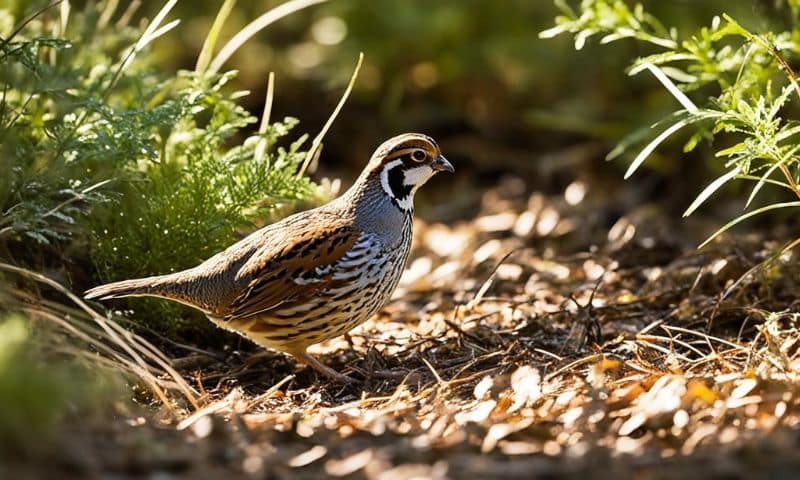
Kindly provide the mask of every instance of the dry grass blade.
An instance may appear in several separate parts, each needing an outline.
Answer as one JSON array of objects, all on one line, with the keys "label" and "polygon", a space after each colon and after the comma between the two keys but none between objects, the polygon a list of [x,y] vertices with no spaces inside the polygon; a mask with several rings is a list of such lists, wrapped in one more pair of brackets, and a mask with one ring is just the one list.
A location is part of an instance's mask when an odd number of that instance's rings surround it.
[{"label": "dry grass blade", "polygon": [[[261,122],[259,128],[258,133],[263,136],[266,132],[269,125],[270,119],[274,96],[274,72],[270,72],[268,78],[267,89]],[[256,162],[260,162],[262,160],[266,150],[267,144],[267,139],[263,137],[259,139],[254,151],[254,158]]]},{"label": "dry grass blade", "polygon": [[325,2],[326,0],[291,0],[276,7],[263,14],[243,28],[228,41],[221,49],[211,62],[207,72],[212,75],[218,72],[222,66],[243,44],[260,31],[272,23],[293,13],[313,5]]},{"label": "dry grass blade", "polygon": [[364,58],[364,54],[360,52],[357,64],[346,88],[343,94],[334,110],[319,133],[314,139],[311,146],[308,151],[303,163],[297,174],[298,178],[303,176],[310,163],[318,155],[322,140],[340,111],[350,94],[355,83]]},{"label": "dry grass blade", "polygon": [[136,12],[141,6],[143,0],[134,0],[129,2],[127,7],[115,24],[118,27],[124,27],[130,24],[131,19],[132,19]]},{"label": "dry grass blade", "polygon": [[242,392],[238,389],[232,389],[228,395],[222,399],[211,403],[196,411],[191,415],[180,422],[176,428],[179,430],[184,430],[192,425],[202,418],[211,415],[224,411],[231,410],[234,403],[242,398]]},{"label": "dry grass blade", "polygon": [[597,362],[603,358],[603,354],[593,354],[576,360],[568,364],[549,374],[545,377],[545,381],[549,381],[560,376],[567,372],[573,371],[580,366]]},{"label": "dry grass blade", "polygon": [[98,27],[102,29],[106,27],[110,21],[119,5],[119,0],[110,0],[106,2],[102,9],[101,14],[98,20]]},{"label": "dry grass blade", "polygon": [[768,258],[752,267],[743,274],[725,290],[721,297],[723,299],[729,298],[733,292],[755,273],[763,269],[779,258],[784,254],[792,250],[800,244],[800,237],[783,246]]},{"label": "dry grass blade", "polygon": [[161,24],[176,4],[178,0],[168,0],[159,11],[141,35],[134,46],[130,48],[112,77],[106,89],[106,96],[114,87],[124,71],[132,64],[137,54],[154,40],[168,32],[180,23],[179,19],[162,26]]},{"label": "dry grass blade", "polygon": [[468,311],[473,309],[476,304],[480,303],[492,284],[494,280],[498,270],[513,254],[517,253],[517,250],[513,250],[506,253],[495,265],[490,274],[478,290],[473,299],[469,301],[466,307]]},{"label": "dry grass blade", "polygon": [[65,296],[76,305],[86,321],[93,323],[96,327],[90,330],[85,322],[81,322],[81,315],[73,314],[61,316],[47,312],[47,303],[41,303],[39,307],[25,309],[30,313],[47,320],[53,321],[65,330],[99,351],[103,352],[128,371],[135,373],[167,407],[173,410],[175,406],[161,387],[166,383],[156,375],[163,373],[183,396],[195,409],[199,408],[196,391],[169,365],[167,357],[145,339],[110,321],[95,311],[78,297],[60,284],[38,273],[4,263],[0,263],[0,270],[4,270],[47,285]]},{"label": "dry grass blade", "polygon": [[700,331],[692,330],[676,326],[664,325],[660,328],[670,331],[680,332],[689,335],[693,335],[701,338],[706,341],[709,345],[713,342],[717,342],[735,349],[746,350],[744,346],[737,344],[715,336],[709,335]]},{"label": "dry grass blade", "polygon": [[[43,309],[35,308],[27,308],[22,310],[33,318],[45,319],[56,325],[75,338],[99,352],[108,356],[103,363],[108,367],[124,371],[137,377],[143,382],[163,404],[171,408],[172,403],[168,396],[159,383],[153,372],[137,363],[131,361],[122,354],[107,346],[97,339],[97,332],[83,332],[66,320]],[[77,352],[82,350],[78,348],[73,349]],[[91,352],[83,350],[87,355]]]},{"label": "dry grass blade", "polygon": [[236,4],[236,0],[225,0],[216,17],[207,35],[196,63],[195,72],[201,74],[205,72],[211,61],[213,52],[223,26]]}]

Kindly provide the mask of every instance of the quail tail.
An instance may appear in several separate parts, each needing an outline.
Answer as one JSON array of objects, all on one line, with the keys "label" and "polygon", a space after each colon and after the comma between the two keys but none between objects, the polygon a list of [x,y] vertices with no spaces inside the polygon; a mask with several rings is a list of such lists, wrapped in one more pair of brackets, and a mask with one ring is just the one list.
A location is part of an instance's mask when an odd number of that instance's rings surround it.
[{"label": "quail tail", "polygon": [[98,286],[88,290],[84,294],[84,298],[89,299],[97,299],[102,300],[132,296],[163,296],[165,292],[157,286],[161,277],[147,277],[149,278],[134,279],[121,281]]}]

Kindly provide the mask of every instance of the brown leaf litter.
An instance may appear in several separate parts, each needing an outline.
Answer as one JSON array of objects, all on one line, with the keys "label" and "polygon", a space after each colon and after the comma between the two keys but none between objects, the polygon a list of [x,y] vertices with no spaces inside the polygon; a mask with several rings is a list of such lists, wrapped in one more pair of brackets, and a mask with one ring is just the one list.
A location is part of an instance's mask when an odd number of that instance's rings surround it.
[{"label": "brown leaf litter", "polygon": [[[797,467],[800,413],[797,391],[800,354],[798,347],[798,271],[796,254],[789,251],[763,268],[753,269],[779,246],[758,236],[727,238],[699,252],[677,234],[634,215],[615,220],[608,229],[601,218],[589,217],[585,184],[571,184],[559,198],[525,193],[505,185],[485,193],[476,219],[449,224],[417,222],[412,259],[391,304],[374,318],[347,335],[314,347],[327,364],[363,381],[355,387],[331,384],[276,352],[248,358],[249,345],[243,353],[198,351],[163,365],[163,356],[140,358],[140,350],[117,347],[99,353],[136,374],[144,373],[166,398],[161,414],[145,416],[134,426],[117,422],[71,432],[101,453],[108,444],[124,445],[125,457],[74,453],[63,461],[75,472],[169,471],[174,475],[290,478],[320,476],[381,478],[441,478],[586,474],[615,478],[637,471],[678,479],[704,472],[737,477],[764,473],[763,463],[779,471]],[[43,321],[64,315],[64,309],[47,302],[36,305],[20,291],[15,299]],[[96,319],[90,308],[70,315]]]}]

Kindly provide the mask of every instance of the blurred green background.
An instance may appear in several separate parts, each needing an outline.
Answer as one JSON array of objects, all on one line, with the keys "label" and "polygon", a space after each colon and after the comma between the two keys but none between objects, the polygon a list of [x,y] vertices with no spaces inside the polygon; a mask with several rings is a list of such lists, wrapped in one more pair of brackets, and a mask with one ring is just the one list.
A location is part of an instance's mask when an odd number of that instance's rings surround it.
[{"label": "blurred green background", "polygon": [[[676,102],[649,73],[630,78],[625,71],[634,58],[657,51],[632,40],[605,46],[593,37],[581,51],[575,52],[572,38],[539,39],[538,33],[552,26],[558,9],[548,0],[507,0],[500,2],[481,0],[332,0],[286,17],[259,33],[228,61],[226,68],[239,69],[239,86],[252,92],[243,102],[254,113],[262,108],[268,72],[276,72],[276,96],[273,116],[295,115],[307,131],[316,132],[326,120],[348,80],[360,51],[366,57],[352,97],[326,137],[320,173],[342,178],[345,184],[358,172],[376,145],[387,137],[405,131],[421,131],[436,137],[459,170],[456,182],[466,188],[441,192],[427,189],[420,194],[421,213],[430,205],[449,200],[469,206],[471,198],[452,198],[456,191],[468,197],[472,186],[486,186],[509,174],[522,177],[530,188],[557,193],[577,177],[596,182],[599,188],[611,192],[623,186],[622,172],[636,150],[608,165],[603,158],[623,136],[674,111]],[[663,145],[637,175],[639,194],[664,206],[667,215],[679,216],[688,201],[722,166],[714,162],[710,147],[703,146],[688,156],[680,152],[687,133]],[[726,12],[756,32],[786,27],[775,0],[676,0],[643,2],[644,7],[666,25],[677,27],[683,37],[712,22],[713,16]],[[159,42],[157,49],[165,68],[192,68],[221,1],[179,2],[174,14],[185,23]],[[281,1],[238,2],[222,33],[224,39]],[[140,9],[152,15],[162,2],[146,0]],[[708,96],[703,91],[693,94],[701,102]],[[678,172],[682,182],[669,181]]]},{"label": "blurred green background", "polygon": [[[241,86],[253,92],[247,101],[251,110],[260,110],[268,71],[277,72],[275,113],[298,116],[305,128],[315,132],[328,117],[351,73],[359,51],[365,52],[365,63],[350,101],[327,137],[322,168],[359,170],[372,149],[384,138],[403,131],[422,131],[436,136],[461,168],[493,174],[514,173],[536,180],[544,169],[576,168],[572,165],[553,165],[553,155],[580,144],[598,144],[587,151],[595,162],[627,133],[674,110],[675,100],[648,74],[629,78],[624,71],[635,57],[654,52],[631,40],[605,47],[592,38],[581,52],[575,52],[569,35],[543,41],[537,34],[552,25],[557,11],[551,1],[508,0],[500,2],[481,0],[333,0],[307,9],[275,23],[246,44],[225,66],[239,70]],[[643,5],[666,25],[675,25],[683,35],[693,32],[724,11],[756,31],[769,30],[780,17],[772,0],[643,1]],[[220,2],[180,2],[175,13],[186,22],[158,44],[165,66],[191,69]],[[281,1],[239,2],[222,33],[229,35]],[[648,163],[666,173],[683,170],[684,160],[676,158]],[[145,1],[142,10],[154,12],[162,2]],[[602,162],[585,166],[591,170],[606,168]],[[534,187],[547,188],[546,181]]]},{"label": "blurred green background", "polygon": [[[353,69],[359,52],[365,52],[365,62],[350,100],[327,136],[320,168],[322,174],[342,178],[346,184],[364,164],[372,151],[384,138],[406,131],[421,131],[436,137],[459,170],[457,183],[486,185],[509,173],[523,177],[533,189],[559,191],[575,177],[588,176],[617,187],[630,156],[617,160],[610,169],[603,156],[627,133],[654,122],[675,109],[675,100],[648,74],[629,78],[624,71],[636,57],[657,51],[631,40],[604,47],[594,37],[577,53],[569,36],[540,40],[538,33],[552,26],[558,10],[550,0],[438,0],[329,0],[279,20],[247,42],[222,68],[238,70],[237,86],[252,93],[241,101],[252,113],[261,113],[268,72],[276,72],[276,94],[272,118],[298,117],[302,131],[317,132],[335,105]],[[642,2],[646,9],[684,36],[711,22],[714,16],[726,12],[756,32],[785,27],[779,0],[651,0]],[[679,149],[686,137],[679,136],[658,150],[640,176],[648,179],[647,195],[664,201],[664,195],[683,200],[708,180],[708,168],[719,169],[707,148],[684,156]],[[181,18],[182,24],[154,44],[156,59],[166,71],[192,68],[222,1],[179,1],[169,18]],[[223,29],[221,44],[262,13],[284,2],[277,0],[238,1]],[[134,18],[152,18],[164,2],[157,0],[142,0]],[[45,2],[18,1],[11,9],[19,17]],[[681,171],[683,182],[667,189],[666,178]],[[437,192],[422,191],[422,205],[438,201]],[[678,212],[686,205],[666,199],[663,205]],[[87,2],[73,2],[73,9],[86,8]],[[119,12],[130,6],[129,2],[119,2]],[[704,101],[703,91],[693,94]]]}]

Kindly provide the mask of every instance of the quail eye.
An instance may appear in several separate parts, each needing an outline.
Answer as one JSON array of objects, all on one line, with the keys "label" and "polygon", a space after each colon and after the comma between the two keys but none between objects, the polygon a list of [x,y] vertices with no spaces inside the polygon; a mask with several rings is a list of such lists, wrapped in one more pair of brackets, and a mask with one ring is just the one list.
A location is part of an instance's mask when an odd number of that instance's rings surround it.
[{"label": "quail eye", "polygon": [[422,150],[416,150],[412,152],[412,159],[418,162],[422,162],[426,157],[426,153]]}]

